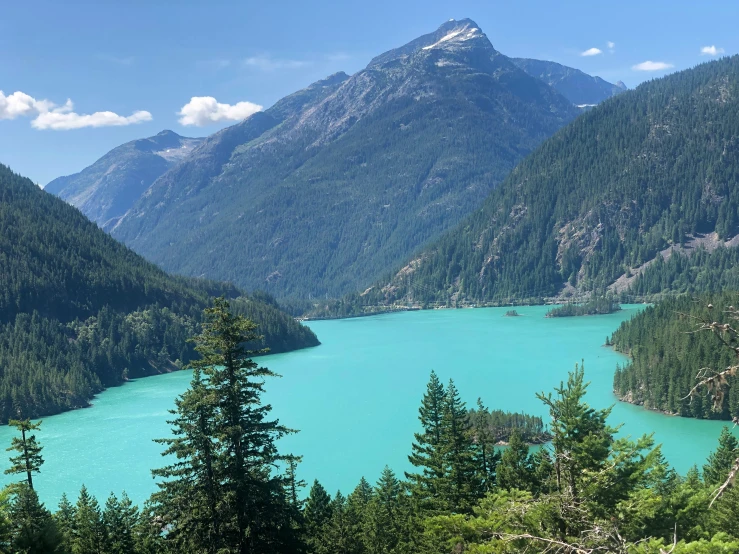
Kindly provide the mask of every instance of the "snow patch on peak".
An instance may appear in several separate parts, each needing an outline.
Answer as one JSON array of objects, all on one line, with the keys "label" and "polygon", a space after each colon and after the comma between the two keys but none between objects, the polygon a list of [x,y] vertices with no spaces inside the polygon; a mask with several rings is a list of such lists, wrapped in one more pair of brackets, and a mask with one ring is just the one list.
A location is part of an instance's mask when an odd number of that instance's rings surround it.
[{"label": "snow patch on peak", "polygon": [[462,41],[467,40],[475,37],[480,33],[480,29],[476,27],[471,27],[468,25],[452,30],[436,42],[436,43],[423,47],[422,50],[430,50],[451,40]]}]

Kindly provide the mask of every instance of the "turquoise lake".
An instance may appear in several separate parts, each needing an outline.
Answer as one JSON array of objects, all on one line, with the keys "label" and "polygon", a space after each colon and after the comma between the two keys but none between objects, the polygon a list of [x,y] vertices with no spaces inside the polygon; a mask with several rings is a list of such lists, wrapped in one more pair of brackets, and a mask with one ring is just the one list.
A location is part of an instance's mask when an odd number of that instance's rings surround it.
[{"label": "turquoise lake", "polygon": [[[593,407],[606,407],[616,402],[611,390],[615,366],[627,360],[602,344],[620,323],[642,308],[630,305],[618,313],[601,316],[545,319],[546,306],[516,308],[523,317],[504,317],[505,308],[422,311],[344,320],[318,321],[309,324],[322,341],[322,346],[292,353],[263,357],[258,360],[284,376],[267,383],[267,400],[282,423],[302,431],[281,441],[281,450],[304,456],[299,475],[309,483],[316,477],[331,491],[351,492],[362,475],[374,483],[386,464],[399,473],[408,468],[407,456],[418,425],[417,410],[432,368],[445,381],[452,377],[470,407],[480,396],[489,407],[547,415],[534,393],[552,390],[582,358],[585,362],[586,379],[592,382],[586,399]],[[55,506],[63,491],[75,499],[82,483],[102,501],[112,492],[126,491],[133,500],[141,503],[156,488],[149,469],[162,465],[161,447],[151,440],[168,435],[167,414],[175,398],[189,385],[189,371],[141,379],[104,392],[95,399],[93,407],[46,418],[38,435],[46,462],[34,482],[47,505]],[[610,423],[623,423],[622,434],[634,436],[652,432],[667,458],[681,474],[694,464],[702,465],[710,451],[714,449],[723,423],[671,417],[619,402],[614,406]],[[0,444],[10,444],[11,429],[0,428]]]}]

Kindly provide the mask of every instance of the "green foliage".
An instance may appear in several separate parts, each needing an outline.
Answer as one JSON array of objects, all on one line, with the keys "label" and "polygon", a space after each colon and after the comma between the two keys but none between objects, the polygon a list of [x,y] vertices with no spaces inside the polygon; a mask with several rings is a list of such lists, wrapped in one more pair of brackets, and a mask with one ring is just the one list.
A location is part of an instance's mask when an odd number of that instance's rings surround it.
[{"label": "green foliage", "polygon": [[455,229],[414,257],[407,270],[355,301],[369,305],[408,301],[448,304],[492,302],[556,296],[568,282],[581,290],[599,290],[658,256],[660,251],[699,235],[716,232],[721,239],[736,235],[739,191],[731,185],[739,179],[739,56],[732,56],[648,82],[608,100],[576,119],[523,160],[489,196],[483,206]]},{"label": "green foliage", "polygon": [[[130,378],[176,369],[195,355],[185,341],[197,331],[203,310],[211,295],[239,296],[241,291],[230,285],[170,276],[109,237],[75,209],[0,165],[0,368],[0,419],[37,417],[87,405],[89,399],[105,387],[117,385]],[[314,334],[270,303],[246,297],[234,299],[234,309],[258,322],[267,345],[276,353],[319,343]]]},{"label": "green foliage", "polygon": [[51,554],[59,551],[62,540],[51,513],[43,506],[34,490],[26,484],[21,484],[14,489],[14,496],[9,511],[9,517],[12,522],[12,551],[25,554]]},{"label": "green foliage", "polygon": [[739,441],[731,432],[729,428],[725,426],[722,429],[719,439],[719,444],[716,451],[710,454],[707,461],[707,464],[703,466],[703,476],[707,485],[719,485],[725,482],[728,477],[730,471],[739,456]]},{"label": "green foliage", "polygon": [[[682,416],[715,419],[727,419],[739,415],[739,389],[736,377],[727,376],[726,391],[718,411],[714,411],[712,398],[705,388],[690,396],[690,392],[696,384],[696,373],[706,367],[722,370],[735,362],[735,354],[729,349],[722,347],[719,339],[709,332],[689,332],[696,330],[697,318],[715,318],[738,300],[736,293],[725,292],[708,295],[701,295],[695,298],[684,296],[666,299],[653,306],[648,307],[630,320],[622,324],[612,337],[616,349],[630,356],[632,360],[624,367],[618,368],[614,377],[614,390],[619,397],[631,402]],[[709,302],[714,305],[713,316],[709,312],[707,306]]]},{"label": "green foliage", "polygon": [[16,428],[21,434],[21,438],[13,437],[10,447],[5,450],[10,451],[15,451],[19,455],[10,457],[11,467],[5,470],[5,474],[26,474],[26,483],[29,488],[33,490],[33,481],[32,474],[40,472],[40,468],[44,461],[41,455],[42,448],[36,439],[35,435],[27,433],[40,429],[41,421],[34,424],[28,419],[24,420],[10,420],[8,425]]},{"label": "green foliage", "polygon": [[529,445],[524,442],[519,432],[515,429],[510,436],[508,447],[503,452],[496,470],[496,483],[499,488],[507,490],[515,489],[524,490],[530,490],[533,483],[533,467],[532,458],[529,454]]},{"label": "green foliage", "polygon": [[739,290],[739,248],[720,245],[712,252],[702,246],[684,253],[679,250],[673,251],[667,259],[659,256],[639,274],[628,289],[628,293],[644,297],[658,297],[663,293],[719,293],[726,290]]},{"label": "green foliage", "polygon": [[74,512],[72,539],[72,554],[89,554],[106,551],[107,546],[107,535],[98,501],[88,493],[87,489],[82,485]]},{"label": "green foliage", "polygon": [[537,444],[550,441],[551,437],[541,417],[522,413],[497,410],[489,410],[484,407],[478,398],[478,409],[469,409],[469,416],[476,438],[483,434],[487,434],[487,441],[493,443],[508,442],[515,430],[522,440],[530,444]]},{"label": "green foliage", "polygon": [[164,479],[153,497],[155,514],[166,523],[166,541],[180,549],[209,552],[259,552],[278,551],[296,542],[292,507],[289,500],[289,482],[275,471],[276,464],[293,459],[279,455],[275,442],[290,431],[269,417],[271,407],[262,403],[265,378],[276,376],[269,369],[260,366],[251,359],[255,352],[247,348],[260,340],[255,323],[231,312],[229,303],[223,297],[215,299],[213,307],[206,309],[201,333],[193,339],[200,358],[192,362],[193,378],[190,389],[178,398],[172,422],[174,437],[157,441],[167,446],[163,455],[174,455],[175,462],[153,473]]},{"label": "green foliage", "polygon": [[613,313],[620,310],[621,308],[617,301],[610,296],[597,296],[582,304],[568,303],[551,309],[547,312],[546,317],[562,317],[592,315]]}]

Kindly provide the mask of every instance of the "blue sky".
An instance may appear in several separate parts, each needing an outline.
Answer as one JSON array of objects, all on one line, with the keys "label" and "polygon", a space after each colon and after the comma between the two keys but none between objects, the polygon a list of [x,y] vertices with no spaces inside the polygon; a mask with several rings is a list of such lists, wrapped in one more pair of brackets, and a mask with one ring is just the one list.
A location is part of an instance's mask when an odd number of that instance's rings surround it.
[{"label": "blue sky", "polygon": [[77,172],[120,143],[170,129],[187,136],[206,136],[261,106],[268,107],[278,99],[336,71],[357,72],[375,55],[431,31],[450,18],[473,18],[497,49],[506,55],[553,60],[614,82],[621,79],[629,86],[723,55],[739,53],[739,2],[635,1],[437,1],[374,0],[369,2],[299,0],[295,1],[190,2],[182,0],[56,2],[5,2],[0,12],[0,129],[0,162],[44,185],[54,177]]}]

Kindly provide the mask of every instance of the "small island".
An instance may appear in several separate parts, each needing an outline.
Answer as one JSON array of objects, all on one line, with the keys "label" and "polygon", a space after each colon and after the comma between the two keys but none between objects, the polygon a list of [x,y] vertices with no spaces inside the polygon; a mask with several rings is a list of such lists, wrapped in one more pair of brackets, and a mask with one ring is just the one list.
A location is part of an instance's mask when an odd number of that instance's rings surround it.
[{"label": "small island", "polygon": [[518,317],[521,315],[514,309],[510,310],[508,310],[504,315],[507,317]]},{"label": "small island", "polygon": [[621,310],[621,305],[610,296],[597,297],[592,298],[586,302],[578,304],[574,303],[562,305],[551,309],[547,312],[546,317],[566,317],[590,315],[597,315],[613,313]]},{"label": "small island", "polygon": [[521,440],[532,445],[544,444],[550,441],[552,437],[541,417],[523,413],[507,412],[500,410],[488,410],[478,405],[478,409],[469,409],[469,419],[473,432],[488,434],[486,438],[496,445],[507,445],[514,432],[518,434]]}]

